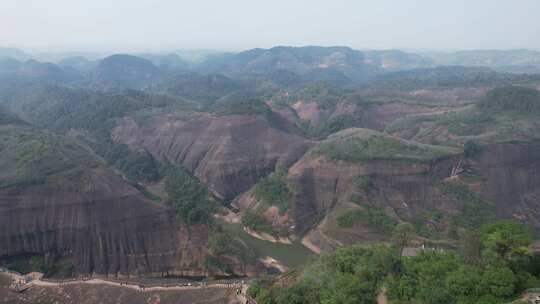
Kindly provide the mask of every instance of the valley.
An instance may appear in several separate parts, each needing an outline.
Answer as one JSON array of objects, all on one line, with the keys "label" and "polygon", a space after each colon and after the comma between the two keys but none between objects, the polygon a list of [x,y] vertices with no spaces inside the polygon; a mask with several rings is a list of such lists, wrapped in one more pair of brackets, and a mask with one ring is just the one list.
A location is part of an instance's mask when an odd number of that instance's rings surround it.
[{"label": "valley", "polygon": [[[187,63],[174,54],[117,54],[98,59],[65,58],[56,63],[6,58],[0,60],[0,265],[21,273],[40,272],[49,280],[82,277],[132,280],[150,278],[165,284],[169,280],[245,280],[251,296],[261,303],[364,303],[373,303],[382,288],[388,291],[390,303],[410,303],[433,296],[426,291],[438,284],[449,288],[439,293],[456,295],[463,277],[510,285],[509,290],[469,296],[490,303],[504,303],[540,283],[539,257],[527,248],[540,238],[540,79],[537,74],[511,73],[473,63],[459,66],[442,66],[435,63],[451,60],[398,51],[360,51],[345,47],[273,47],[211,57],[198,63]],[[103,295],[140,303],[239,303],[227,290],[153,290],[143,294],[117,286],[35,286],[17,295],[0,286],[0,303],[31,303],[39,298],[65,303],[96,303]],[[341,290],[357,302],[340,302],[334,290]]]}]

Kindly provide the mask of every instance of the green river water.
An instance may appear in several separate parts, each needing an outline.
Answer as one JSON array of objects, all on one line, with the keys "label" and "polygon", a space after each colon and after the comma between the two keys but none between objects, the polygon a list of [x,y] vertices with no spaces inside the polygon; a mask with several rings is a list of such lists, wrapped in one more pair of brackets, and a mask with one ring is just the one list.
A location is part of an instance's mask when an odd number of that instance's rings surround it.
[{"label": "green river water", "polygon": [[258,239],[253,237],[243,230],[242,224],[223,223],[223,227],[232,234],[238,237],[246,243],[249,247],[253,249],[258,257],[263,258],[269,256],[281,262],[288,267],[296,267],[305,264],[308,260],[316,255],[299,241],[297,241],[292,244],[275,243]]}]

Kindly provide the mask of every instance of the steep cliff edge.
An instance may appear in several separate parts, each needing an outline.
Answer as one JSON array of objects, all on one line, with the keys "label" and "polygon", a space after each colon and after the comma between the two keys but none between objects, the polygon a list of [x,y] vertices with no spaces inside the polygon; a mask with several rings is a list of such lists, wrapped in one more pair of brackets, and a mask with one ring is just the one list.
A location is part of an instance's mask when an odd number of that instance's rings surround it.
[{"label": "steep cliff edge", "polygon": [[[458,149],[418,144],[373,131],[361,129],[347,129],[333,135],[316,146],[288,170],[286,183],[293,193],[286,215],[294,228],[291,232],[298,236],[305,236],[305,242],[318,250],[327,251],[344,244],[375,242],[388,240],[393,227],[400,222],[410,222],[415,226],[419,235],[434,240],[454,239],[462,229],[479,225],[493,217],[514,218],[537,228],[540,209],[538,172],[540,164],[540,144],[526,144],[508,143],[487,145],[475,154],[466,156]],[[279,228],[279,223],[266,216],[267,220]],[[252,203],[242,207],[256,206]]]},{"label": "steep cliff edge", "polygon": [[69,259],[76,272],[103,274],[160,274],[165,272],[188,275],[200,275],[203,271],[203,264],[207,250],[207,232],[205,227],[199,226],[188,228],[177,220],[176,214],[169,208],[151,201],[117,175],[104,167],[90,151],[70,139],[24,127],[7,125],[0,126],[0,163],[3,169],[0,175],[0,258],[27,255],[40,255],[53,260],[58,258]]},{"label": "steep cliff edge", "polygon": [[206,113],[196,113],[190,114],[175,113],[154,116],[138,121],[131,117],[127,117],[119,121],[112,134],[115,141],[125,143],[133,149],[145,149],[162,161],[182,165],[207,184],[212,192],[220,198],[228,200],[247,190],[261,178],[269,174],[279,167],[288,167],[301,157],[311,144],[302,137],[276,125],[263,115],[254,114],[232,115],[214,115]]}]

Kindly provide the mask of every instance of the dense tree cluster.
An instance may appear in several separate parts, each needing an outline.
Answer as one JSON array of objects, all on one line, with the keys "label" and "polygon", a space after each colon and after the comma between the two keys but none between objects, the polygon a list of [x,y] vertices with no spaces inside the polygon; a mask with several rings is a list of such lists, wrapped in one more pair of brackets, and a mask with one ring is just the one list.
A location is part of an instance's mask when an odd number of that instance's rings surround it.
[{"label": "dense tree cluster", "polygon": [[540,91],[530,88],[515,86],[505,86],[496,88],[488,92],[484,98],[478,104],[480,108],[489,110],[504,111],[513,111],[527,113],[540,113]]},{"label": "dense tree cluster", "polygon": [[292,193],[287,184],[285,180],[286,171],[278,170],[263,179],[259,183],[254,186],[253,191],[254,197],[259,201],[269,206],[277,206],[282,214],[284,212],[289,208],[289,202],[292,196]]},{"label": "dense tree cluster", "polygon": [[160,164],[147,150],[137,151],[131,151],[126,144],[113,144],[107,152],[105,157],[108,162],[121,170],[129,180],[139,182],[153,182],[159,180],[161,176],[160,171]]},{"label": "dense tree cluster", "polygon": [[531,76],[525,75],[518,75],[499,73],[487,68],[455,66],[441,66],[433,68],[429,68],[415,69],[386,74],[382,75],[369,85],[372,87],[389,88],[394,89],[411,90],[430,87],[438,88],[461,87],[469,87],[489,85],[492,86],[506,84],[515,81],[525,80],[531,78]]},{"label": "dense tree cluster", "polygon": [[176,209],[179,216],[189,225],[203,223],[209,223],[212,219],[211,215],[217,206],[209,199],[209,194],[205,185],[200,182],[197,178],[193,176],[185,169],[173,167],[166,170],[166,174],[165,189],[169,197],[171,205]]},{"label": "dense tree cluster", "polygon": [[460,251],[426,249],[417,256],[400,256],[401,249],[408,243],[413,227],[400,225],[395,229],[393,246],[380,245],[364,247],[356,246],[338,249],[335,253],[323,256],[306,267],[293,284],[286,288],[273,287],[273,281],[259,281],[250,288],[249,293],[261,304],[277,303],[311,303],[339,304],[354,303],[376,303],[376,297],[382,293],[387,294],[390,303],[453,304],[484,303],[488,304],[506,303],[515,299],[526,289],[540,286],[540,256],[531,254],[528,249],[531,240],[530,233],[521,225],[512,221],[500,221],[483,226],[480,230],[463,237]]}]

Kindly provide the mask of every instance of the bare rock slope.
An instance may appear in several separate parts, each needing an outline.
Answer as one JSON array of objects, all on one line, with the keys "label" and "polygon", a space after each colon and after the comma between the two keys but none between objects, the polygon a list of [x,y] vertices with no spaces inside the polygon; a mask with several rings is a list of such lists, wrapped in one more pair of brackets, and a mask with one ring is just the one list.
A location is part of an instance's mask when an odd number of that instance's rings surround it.
[{"label": "bare rock slope", "polygon": [[190,232],[185,225],[177,220],[175,212],[169,208],[149,200],[120,176],[106,168],[85,148],[66,138],[21,127],[1,126],[0,161],[4,169],[0,177],[0,257],[27,255],[44,255],[49,258],[68,258],[78,272],[105,274],[160,274],[166,272],[189,275],[201,275],[207,245],[207,230],[202,227],[191,227]]},{"label": "bare rock slope", "polygon": [[247,190],[261,178],[272,172],[278,167],[288,167],[301,157],[311,144],[302,137],[270,122],[265,116],[252,114],[242,115],[214,115],[205,113],[189,114],[174,114],[153,116],[144,121],[138,121],[130,117],[123,118],[113,132],[113,137],[116,141],[125,143],[134,149],[145,149],[162,161],[184,166],[207,184],[212,192],[222,199],[230,199]]}]

